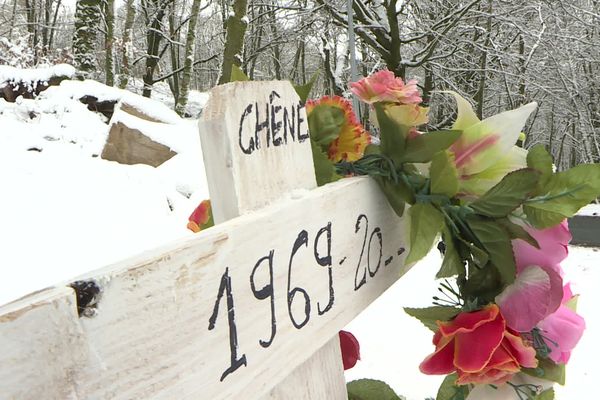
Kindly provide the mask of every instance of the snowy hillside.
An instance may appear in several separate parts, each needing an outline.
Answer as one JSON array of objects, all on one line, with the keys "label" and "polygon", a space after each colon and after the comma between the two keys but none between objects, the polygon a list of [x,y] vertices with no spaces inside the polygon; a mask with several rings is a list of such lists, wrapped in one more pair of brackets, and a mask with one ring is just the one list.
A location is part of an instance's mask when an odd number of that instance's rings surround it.
[{"label": "snowy hillside", "polygon": [[[35,100],[20,99],[14,104],[0,99],[0,173],[0,213],[3,261],[0,270],[0,305],[11,301],[28,293],[72,278],[84,272],[101,267],[179,237],[192,234],[186,228],[187,218],[201,200],[208,197],[199,141],[195,120],[182,120],[164,104],[91,81],[65,81],[58,87],[51,87]],[[129,100],[173,123],[179,138],[169,141],[179,154],[157,168],[146,165],[125,165],[99,158],[108,134],[107,118],[90,110],[76,99],[84,94],[92,95],[100,99],[118,99],[127,95]]]}]

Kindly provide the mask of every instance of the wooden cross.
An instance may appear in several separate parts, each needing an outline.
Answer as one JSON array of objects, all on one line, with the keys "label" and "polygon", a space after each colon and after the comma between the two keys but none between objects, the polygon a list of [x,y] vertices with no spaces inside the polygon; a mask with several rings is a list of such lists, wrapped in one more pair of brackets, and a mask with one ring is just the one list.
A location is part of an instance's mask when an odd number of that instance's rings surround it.
[{"label": "wooden cross", "polygon": [[346,394],[337,333],[407,270],[403,263],[406,245],[405,223],[394,214],[375,182],[366,177],[344,179],[316,189],[306,113],[289,82],[237,82],[214,88],[200,121],[200,133],[216,227],[78,278],[74,283],[42,290],[0,308],[0,399],[308,399],[346,399]]}]

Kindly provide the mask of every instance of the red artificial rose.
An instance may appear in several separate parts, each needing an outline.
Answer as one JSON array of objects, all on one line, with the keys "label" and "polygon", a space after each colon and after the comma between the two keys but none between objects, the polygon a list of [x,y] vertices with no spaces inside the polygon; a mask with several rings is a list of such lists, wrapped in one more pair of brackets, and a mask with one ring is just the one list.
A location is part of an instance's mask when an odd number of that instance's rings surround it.
[{"label": "red artificial rose", "polygon": [[436,321],[439,328],[434,337],[433,342],[436,347],[436,351],[425,359],[420,366],[421,372],[432,375],[443,375],[457,372],[458,378],[456,384],[461,385],[470,383],[487,384],[497,384],[506,382],[523,367],[532,368],[537,367],[536,353],[534,348],[524,343],[522,339],[516,332],[507,329],[505,320],[496,304],[491,304],[478,311],[459,314],[454,320],[446,322]]},{"label": "red artificial rose", "polygon": [[348,370],[355,366],[356,362],[360,359],[360,346],[358,341],[354,335],[350,332],[341,330],[339,333],[339,337],[342,356],[344,370]]}]

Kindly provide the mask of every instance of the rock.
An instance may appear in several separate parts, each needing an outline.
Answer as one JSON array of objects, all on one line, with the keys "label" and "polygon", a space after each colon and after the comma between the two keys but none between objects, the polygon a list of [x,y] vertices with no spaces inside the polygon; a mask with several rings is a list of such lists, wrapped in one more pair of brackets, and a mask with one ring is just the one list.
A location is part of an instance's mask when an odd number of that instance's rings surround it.
[{"label": "rock", "polygon": [[171,123],[172,121],[159,118],[157,115],[151,115],[140,107],[131,102],[127,101],[127,99],[122,99],[117,106],[122,111],[141,119],[152,122],[161,123]]},{"label": "rock", "polygon": [[177,154],[167,146],[153,140],[140,130],[127,126],[125,122],[121,121],[113,121],[111,124],[107,141],[101,155],[102,159],[130,165],[137,164],[145,164],[156,167],[162,164]]},{"label": "rock", "polygon": [[62,81],[70,79],[74,76],[75,70],[72,66],[64,64],[60,64],[47,68],[37,68],[23,69],[7,66],[0,66],[0,97],[9,102],[14,102],[20,96],[26,99],[34,99],[43,91],[52,86],[58,86]]},{"label": "rock", "polygon": [[79,101],[87,106],[88,110],[101,113],[109,120],[111,119],[114,113],[117,100],[108,100],[100,101],[97,97],[90,95],[86,95],[78,99]]}]

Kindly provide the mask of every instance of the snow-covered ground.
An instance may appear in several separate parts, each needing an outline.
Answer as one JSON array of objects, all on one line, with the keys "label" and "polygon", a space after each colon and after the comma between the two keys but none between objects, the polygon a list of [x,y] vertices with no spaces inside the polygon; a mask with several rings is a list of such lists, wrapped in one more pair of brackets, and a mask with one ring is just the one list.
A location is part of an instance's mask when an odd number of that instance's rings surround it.
[{"label": "snow-covered ground", "polygon": [[20,99],[17,103],[8,103],[0,99],[0,243],[2,258],[0,269],[0,305],[42,288],[50,286],[149,249],[179,237],[192,234],[186,228],[187,218],[200,201],[209,197],[195,120],[182,120],[162,104],[146,99],[132,99],[145,104],[143,108],[171,118],[180,141],[171,145],[179,154],[157,168],[144,165],[124,165],[101,159],[100,155],[108,134],[108,127],[103,116],[87,110],[86,106],[73,99],[85,92],[100,98],[112,97],[121,92],[97,83],[64,81],[60,87],[52,87],[35,100]]},{"label": "snow-covered ground", "polygon": [[[99,158],[108,133],[108,126],[103,116],[87,110],[86,106],[73,99],[82,92],[91,91],[98,98],[118,98],[124,92],[93,83],[64,82],[61,87],[51,88],[36,100],[21,100],[16,104],[0,101],[0,243],[2,262],[0,266],[0,305],[42,288],[56,284],[180,237],[193,234],[185,228],[188,216],[201,200],[208,196],[195,120],[181,120],[151,100],[135,98],[145,107],[171,117],[182,137],[171,146],[180,153],[158,168],[142,165],[122,165]],[[441,260],[434,250],[347,327],[361,342],[362,360],[346,375],[349,380],[366,377],[384,380],[407,399],[422,400],[427,397],[435,397],[441,378],[422,375],[418,370],[419,362],[432,351],[431,333],[416,320],[403,313],[402,306],[428,306],[437,288],[433,278]],[[575,291],[582,294],[579,302],[580,312],[587,318],[588,330],[574,354],[568,370],[568,386],[557,388],[558,400],[586,398],[600,374],[593,364],[600,356],[595,340],[600,334],[599,318],[593,315],[595,285],[600,281],[600,269],[594,267],[600,256],[596,249],[573,247],[565,266]],[[206,101],[204,94],[196,93],[196,105]]]}]

